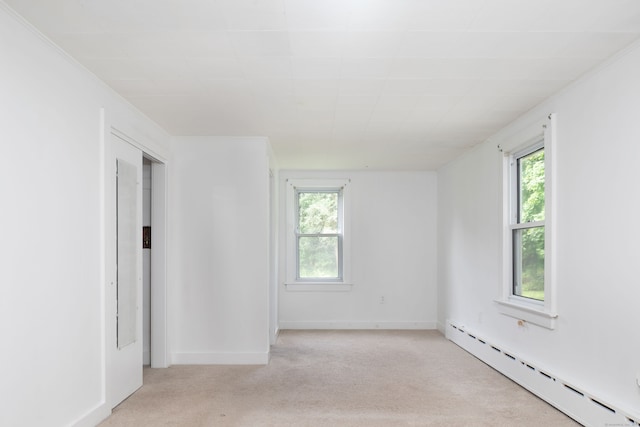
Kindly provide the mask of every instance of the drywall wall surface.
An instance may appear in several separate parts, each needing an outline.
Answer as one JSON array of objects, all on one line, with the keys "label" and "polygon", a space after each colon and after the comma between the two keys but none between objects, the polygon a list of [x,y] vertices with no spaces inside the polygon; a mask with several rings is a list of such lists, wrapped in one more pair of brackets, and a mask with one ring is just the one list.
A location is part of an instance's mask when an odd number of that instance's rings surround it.
[{"label": "drywall wall surface", "polygon": [[269,174],[268,141],[264,138],[236,138],[176,137],[173,142],[173,161],[170,173],[169,228],[170,250],[170,288],[171,350],[173,363],[267,363],[269,340],[268,316],[269,299]]},{"label": "drywall wall surface", "polygon": [[110,412],[104,403],[104,318],[101,211],[103,153],[100,142],[104,135],[101,126],[102,108],[122,129],[134,129],[156,140],[157,147],[168,147],[168,139],[165,133],[118,97],[108,88],[35,31],[4,4],[0,3],[0,149],[0,237],[0,333],[4,349],[0,353],[2,410],[0,414],[0,425],[15,426],[48,425],[95,425]]},{"label": "drywall wall surface", "polygon": [[[640,416],[640,388],[636,380],[640,370],[640,342],[637,331],[640,320],[637,263],[640,258],[639,231],[634,218],[639,210],[637,162],[640,158],[640,79],[640,50],[637,45],[516,121],[470,153],[442,168],[438,173],[439,239],[439,325],[450,319],[523,356],[606,402],[636,416]],[[518,327],[517,319],[500,314],[494,301],[500,294],[502,279],[502,154],[495,145],[513,140],[512,135],[550,113],[556,113],[555,167],[555,249],[557,325],[553,331],[529,323]]]},{"label": "drywall wall surface", "polygon": [[[280,230],[279,319],[281,328],[395,328],[435,328],[437,299],[436,292],[436,174],[432,172],[334,171],[280,171]],[[348,226],[351,233],[350,267],[352,287],[346,291],[292,291],[286,285],[286,255],[286,180],[299,178],[348,179],[351,214]]]}]

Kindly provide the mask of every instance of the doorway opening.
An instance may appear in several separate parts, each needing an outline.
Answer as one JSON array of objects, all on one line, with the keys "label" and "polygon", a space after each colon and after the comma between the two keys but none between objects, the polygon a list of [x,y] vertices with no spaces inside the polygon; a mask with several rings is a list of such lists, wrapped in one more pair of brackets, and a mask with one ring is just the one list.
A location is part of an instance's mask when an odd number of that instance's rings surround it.
[{"label": "doorway opening", "polygon": [[[143,334],[147,339],[143,344],[143,364],[156,368],[165,368],[169,366],[167,346],[167,317],[166,255],[166,165],[145,152],[143,156],[143,226],[148,226],[150,233],[145,237],[150,240],[143,242],[143,263],[148,256],[148,269],[143,264],[143,287],[149,284],[143,295]],[[147,212],[144,211],[147,204]],[[146,250],[144,246],[150,246]]]},{"label": "doorway opening", "polygon": [[167,352],[166,296],[166,179],[165,164],[152,157],[147,153],[143,153],[143,228],[142,232],[143,240],[143,340],[143,365],[155,368],[164,368],[169,366]]},{"label": "doorway opening", "polygon": [[[105,131],[104,148],[105,158],[104,205],[105,315],[105,400],[111,409],[140,387],[143,382],[143,365],[160,368],[168,366],[166,304],[166,200],[167,178],[165,161],[151,150],[109,125],[105,119]],[[143,224],[153,230],[145,239]],[[145,240],[154,250],[149,250],[144,247]]]}]

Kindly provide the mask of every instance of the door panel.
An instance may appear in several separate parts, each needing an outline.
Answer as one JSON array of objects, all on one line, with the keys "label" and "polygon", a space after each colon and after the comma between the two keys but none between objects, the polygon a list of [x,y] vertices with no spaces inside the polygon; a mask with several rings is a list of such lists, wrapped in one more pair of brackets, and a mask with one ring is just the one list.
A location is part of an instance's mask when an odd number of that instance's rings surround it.
[{"label": "door panel", "polygon": [[116,279],[117,321],[117,345],[120,350],[136,341],[137,287],[137,258],[136,254],[138,229],[137,224],[137,167],[121,159],[117,159],[116,180],[116,201],[117,207],[116,219],[117,223],[116,234],[117,246],[116,269],[117,275]]},{"label": "door panel", "polygon": [[111,135],[111,156],[108,177],[110,188],[107,195],[107,276],[106,314],[107,328],[107,380],[108,402],[112,408],[125,399],[142,385],[142,202],[142,152],[117,136]]}]

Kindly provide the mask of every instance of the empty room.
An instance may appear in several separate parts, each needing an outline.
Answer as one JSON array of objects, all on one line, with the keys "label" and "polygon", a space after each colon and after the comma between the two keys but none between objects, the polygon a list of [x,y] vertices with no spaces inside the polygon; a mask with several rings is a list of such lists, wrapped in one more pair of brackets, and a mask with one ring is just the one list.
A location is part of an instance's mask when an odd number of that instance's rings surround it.
[{"label": "empty room", "polygon": [[634,0],[23,0],[0,0],[0,301],[2,426],[535,426],[640,426],[640,227],[635,225],[640,208],[640,4]]}]

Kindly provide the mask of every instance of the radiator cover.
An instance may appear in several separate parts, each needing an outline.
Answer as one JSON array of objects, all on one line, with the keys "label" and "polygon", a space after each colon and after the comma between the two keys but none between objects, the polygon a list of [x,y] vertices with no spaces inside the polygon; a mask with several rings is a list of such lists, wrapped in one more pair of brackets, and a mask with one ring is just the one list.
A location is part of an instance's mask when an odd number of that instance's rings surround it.
[{"label": "radiator cover", "polygon": [[524,360],[515,353],[503,347],[495,344],[463,326],[448,320],[446,326],[445,335],[448,339],[490,366],[580,423],[586,426],[640,426],[640,417],[628,413],[592,394],[573,385],[551,372],[539,367],[532,361]]}]

